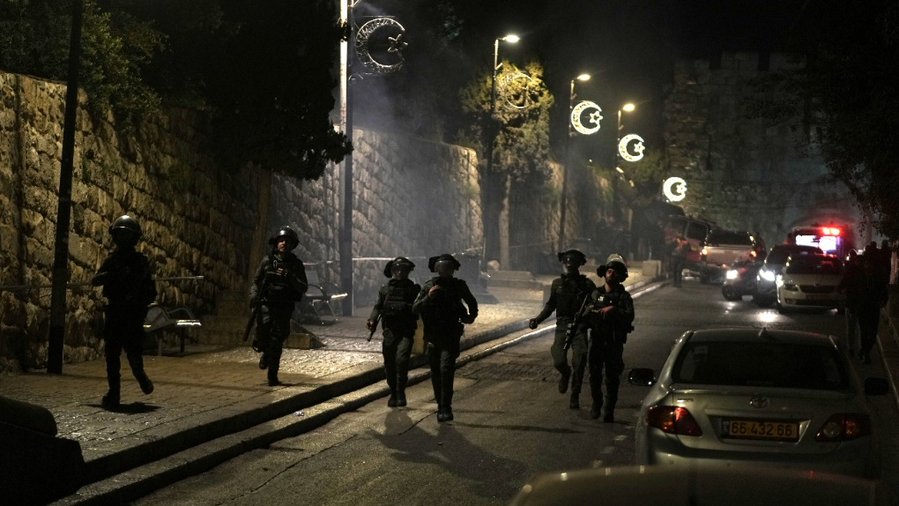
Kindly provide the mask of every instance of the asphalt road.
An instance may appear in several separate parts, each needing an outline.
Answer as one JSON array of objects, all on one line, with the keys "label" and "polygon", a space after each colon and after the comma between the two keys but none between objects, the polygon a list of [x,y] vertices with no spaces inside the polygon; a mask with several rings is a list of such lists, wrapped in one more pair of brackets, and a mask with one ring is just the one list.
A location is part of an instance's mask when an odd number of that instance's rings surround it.
[{"label": "asphalt road", "polygon": [[[568,396],[556,392],[557,375],[550,364],[550,336],[529,340],[458,369],[454,404],[455,422],[438,425],[429,382],[412,386],[408,409],[389,409],[383,399],[338,418],[318,430],[243,455],[208,472],[183,481],[134,502],[139,505],[177,504],[305,504],[328,505],[438,504],[505,505],[528,479],[538,473],[595,467],[633,464],[633,420],[645,389],[623,383],[616,424],[606,424],[588,418],[589,387],[585,386],[579,411],[568,410]],[[815,312],[780,315],[774,310],[758,309],[751,301],[727,302],[720,296],[720,288],[689,279],[680,289],[667,286],[637,298],[635,329],[625,349],[626,366],[660,368],[673,339],[687,329],[716,326],[766,326],[843,334],[843,318],[834,312]],[[872,398],[878,427],[885,430],[884,474],[893,490],[899,492],[899,430],[895,429],[897,414],[891,397]],[[861,376],[884,375],[876,359],[873,365],[859,365]]]}]

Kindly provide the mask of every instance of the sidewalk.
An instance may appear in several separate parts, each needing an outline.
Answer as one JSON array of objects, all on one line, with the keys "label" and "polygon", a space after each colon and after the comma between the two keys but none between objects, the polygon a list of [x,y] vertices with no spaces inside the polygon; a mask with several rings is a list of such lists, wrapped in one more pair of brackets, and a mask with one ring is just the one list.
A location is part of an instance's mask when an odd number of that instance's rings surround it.
[{"label": "sidewalk", "polygon": [[[58,504],[108,503],[124,502],[214,466],[247,451],[319,427],[340,414],[388,394],[383,375],[380,332],[368,343],[365,324],[368,308],[357,308],[355,315],[326,326],[308,327],[324,346],[314,349],[285,349],[279,376],[286,385],[269,388],[264,371],[258,370],[258,355],[246,345],[227,349],[190,345],[183,356],[144,355],[146,369],[156,387],[153,393],[144,397],[123,360],[122,407],[114,412],[103,409],[99,402],[106,389],[105,363],[102,359],[64,366],[62,375],[50,375],[40,371],[0,377],[0,396],[43,406],[55,416],[59,436],[79,442],[85,462],[85,485],[74,495],[61,499]],[[498,303],[481,305],[478,320],[466,328],[459,364],[508,346],[514,341],[552,332],[552,320],[543,323],[537,331],[526,332],[528,319],[541,311],[545,291],[554,276],[537,276],[538,288],[489,287],[489,292]],[[409,383],[421,382],[430,376],[422,356],[415,354]],[[650,282],[634,271],[625,283],[632,291]]]}]

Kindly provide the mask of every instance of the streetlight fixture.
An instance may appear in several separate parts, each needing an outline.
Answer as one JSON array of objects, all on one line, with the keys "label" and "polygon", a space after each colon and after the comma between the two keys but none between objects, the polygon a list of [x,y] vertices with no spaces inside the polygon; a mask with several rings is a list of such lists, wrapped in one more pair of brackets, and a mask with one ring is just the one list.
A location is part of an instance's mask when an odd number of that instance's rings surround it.
[{"label": "streetlight fixture", "polygon": [[[562,189],[560,203],[560,212],[559,239],[558,251],[565,250],[565,232],[567,216],[567,197],[569,182],[569,167],[572,162],[572,158],[571,139],[574,135],[573,126],[569,120],[568,137],[566,144],[567,158],[566,163],[563,167],[562,182]],[[591,76],[589,73],[582,73],[570,81],[569,108],[569,116],[571,115],[574,106],[575,92],[575,85],[576,81],[585,82],[590,80]]]}]

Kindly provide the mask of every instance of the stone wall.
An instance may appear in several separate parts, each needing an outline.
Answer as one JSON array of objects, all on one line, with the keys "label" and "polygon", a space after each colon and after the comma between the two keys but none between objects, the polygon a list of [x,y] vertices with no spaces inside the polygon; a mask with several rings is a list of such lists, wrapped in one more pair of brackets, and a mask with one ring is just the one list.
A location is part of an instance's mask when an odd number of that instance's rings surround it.
[{"label": "stone wall", "polygon": [[[202,281],[158,282],[160,304],[192,307],[201,315],[215,311],[216,294],[246,283],[249,251],[246,237],[251,237],[257,221],[257,180],[249,170],[226,178],[198,148],[202,139],[196,116],[186,111],[172,111],[169,115],[147,123],[132,137],[120,138],[107,120],[94,120],[85,112],[83,93],[76,126],[69,248],[70,284],[87,283],[112,247],[107,228],[116,216],[128,213],[140,222],[145,235],[139,248],[151,258],[157,277],[204,276]],[[14,356],[31,366],[41,367],[46,361],[46,341],[49,330],[50,291],[56,224],[65,93],[65,85],[0,72],[0,284],[5,288],[0,291],[0,357]],[[65,335],[65,360],[76,361],[96,358],[102,348],[98,336],[102,299],[98,289],[81,286],[68,290]]]},{"label": "stone wall", "polygon": [[813,108],[787,86],[760,88],[758,84],[785,83],[805,67],[803,57],[786,54],[771,54],[767,60],[761,60],[758,53],[725,53],[715,66],[704,60],[680,60],[675,67],[672,89],[664,104],[666,153],[669,174],[684,177],[688,185],[687,199],[680,204],[689,214],[706,217],[727,228],[747,230],[760,234],[769,245],[783,241],[794,224],[807,220],[809,216],[830,216],[857,221],[858,214],[848,191],[842,184],[829,181],[827,168],[820,154]]},{"label": "stone wall", "polygon": [[[339,170],[335,167],[316,182],[300,182],[251,168],[226,176],[203,151],[203,119],[187,111],[173,111],[144,125],[135,135],[121,139],[108,120],[94,120],[85,112],[82,94],[76,135],[70,237],[70,282],[87,283],[112,246],[107,230],[112,219],[127,212],[143,225],[144,239],[138,248],[149,255],[158,277],[205,276],[201,281],[157,282],[162,305],[191,307],[204,321],[204,330],[223,333],[218,323],[243,309],[250,273],[266,250],[266,240],[275,228],[286,223],[296,228],[302,239],[296,253],[326,282],[338,281]],[[0,325],[0,371],[11,366],[10,356],[31,367],[42,367],[46,359],[64,104],[65,85],[0,72]],[[405,254],[418,262],[417,277],[428,278],[426,257],[445,252],[479,252],[483,244],[476,154],[470,149],[366,130],[356,130],[354,156],[354,271],[357,305],[368,306],[383,279],[382,268],[386,258]],[[99,290],[81,286],[68,291],[65,342],[66,362],[97,358],[102,350],[99,334],[102,299]],[[229,321],[227,337],[200,334],[201,342],[236,343]],[[223,299],[237,301],[223,306]]]}]

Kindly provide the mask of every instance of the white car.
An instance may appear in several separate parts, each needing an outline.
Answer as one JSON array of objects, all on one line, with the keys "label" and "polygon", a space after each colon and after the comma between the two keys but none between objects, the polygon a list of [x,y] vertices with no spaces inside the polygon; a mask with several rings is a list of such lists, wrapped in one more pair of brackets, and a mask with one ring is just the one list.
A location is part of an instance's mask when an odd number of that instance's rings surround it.
[{"label": "white car", "polygon": [[635,432],[637,463],[698,469],[741,468],[752,470],[760,467],[810,470],[875,479],[880,473],[880,450],[872,424],[866,395],[884,394],[890,390],[884,378],[870,378],[861,383],[845,350],[839,346],[837,337],[798,331],[740,328],[688,331],[677,339],[657,379],[651,369],[633,369],[628,382],[652,386],[643,401]]},{"label": "white car", "polygon": [[790,256],[781,274],[776,277],[776,308],[782,312],[791,308],[807,307],[822,308],[833,308],[842,309],[846,298],[838,289],[843,273],[843,265],[840,259],[832,255],[816,254],[814,255]]}]

